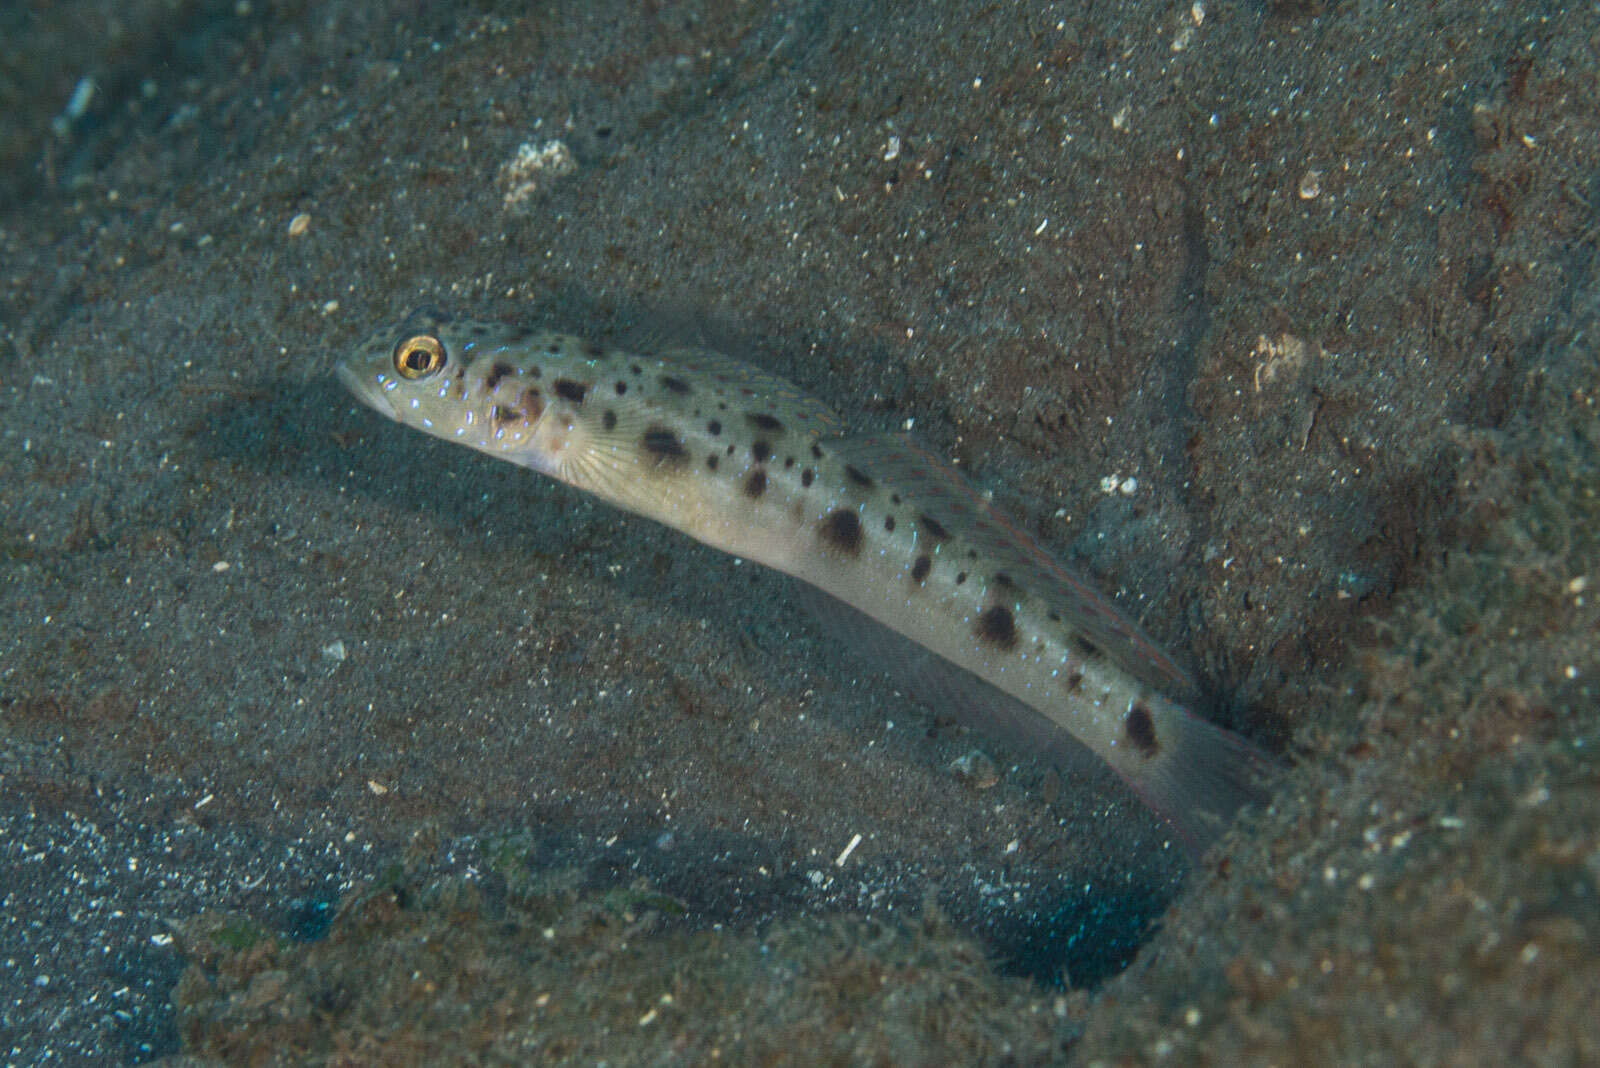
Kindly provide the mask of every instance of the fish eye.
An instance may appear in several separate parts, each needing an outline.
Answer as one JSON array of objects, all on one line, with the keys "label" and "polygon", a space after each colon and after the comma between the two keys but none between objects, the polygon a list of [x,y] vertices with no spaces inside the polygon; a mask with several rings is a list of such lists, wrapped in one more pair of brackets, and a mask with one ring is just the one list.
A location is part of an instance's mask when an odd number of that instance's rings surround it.
[{"label": "fish eye", "polygon": [[401,341],[394,350],[393,361],[396,372],[403,378],[414,381],[427,378],[435,374],[443,368],[447,359],[443,344],[438,337],[426,334],[419,334]]}]

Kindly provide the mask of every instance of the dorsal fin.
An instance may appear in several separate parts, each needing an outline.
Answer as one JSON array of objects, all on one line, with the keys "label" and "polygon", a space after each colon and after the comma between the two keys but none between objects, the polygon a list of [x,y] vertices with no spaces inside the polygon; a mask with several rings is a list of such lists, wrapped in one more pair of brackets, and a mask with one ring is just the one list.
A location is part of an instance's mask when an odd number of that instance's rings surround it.
[{"label": "dorsal fin", "polygon": [[1188,698],[1198,690],[1189,674],[1103,596],[1057,561],[1035,538],[996,510],[955,468],[906,434],[876,434],[840,439],[831,445],[833,452],[884,483],[895,486],[927,510],[955,539],[967,541],[979,554],[992,560],[1026,591],[1046,602],[1069,626],[1100,648],[1113,662],[1136,678],[1174,698]]},{"label": "dorsal fin", "polygon": [[739,392],[752,401],[767,406],[786,423],[820,439],[835,437],[844,431],[844,422],[831,408],[787,379],[729,356],[706,349],[676,347],[657,351],[654,355],[681,368],[686,372],[705,376]]}]

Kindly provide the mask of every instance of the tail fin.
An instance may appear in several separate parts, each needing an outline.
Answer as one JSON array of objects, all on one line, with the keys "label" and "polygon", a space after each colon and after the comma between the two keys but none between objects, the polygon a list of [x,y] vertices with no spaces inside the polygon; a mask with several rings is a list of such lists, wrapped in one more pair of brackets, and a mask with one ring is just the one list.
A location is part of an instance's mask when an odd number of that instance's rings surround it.
[{"label": "tail fin", "polygon": [[1245,739],[1175,705],[1170,716],[1163,717],[1164,741],[1161,753],[1132,774],[1118,769],[1134,791],[1175,830],[1186,850],[1196,859],[1219,838],[1242,807],[1265,803],[1283,769],[1274,759]]}]

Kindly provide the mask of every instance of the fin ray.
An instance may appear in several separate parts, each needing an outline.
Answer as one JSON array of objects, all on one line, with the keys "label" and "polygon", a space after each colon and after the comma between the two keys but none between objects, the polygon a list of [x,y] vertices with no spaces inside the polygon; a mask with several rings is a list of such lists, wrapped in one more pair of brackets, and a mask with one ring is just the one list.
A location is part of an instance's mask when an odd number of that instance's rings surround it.
[{"label": "fin ray", "polygon": [[795,579],[795,598],[839,644],[850,650],[858,662],[885,673],[914,700],[1009,748],[1019,758],[1042,757],[1067,774],[1113,778],[1110,768],[1062,726],[1036,710],[884,624],[803,580]]}]

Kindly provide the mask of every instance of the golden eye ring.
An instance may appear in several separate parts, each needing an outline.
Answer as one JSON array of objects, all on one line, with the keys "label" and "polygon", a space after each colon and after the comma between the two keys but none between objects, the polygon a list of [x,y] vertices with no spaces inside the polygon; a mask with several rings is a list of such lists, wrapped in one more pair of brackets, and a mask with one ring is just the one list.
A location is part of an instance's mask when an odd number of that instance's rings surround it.
[{"label": "golden eye ring", "polygon": [[401,341],[395,348],[393,356],[394,369],[402,378],[413,381],[425,379],[439,372],[447,362],[445,348],[438,337],[421,333]]}]

